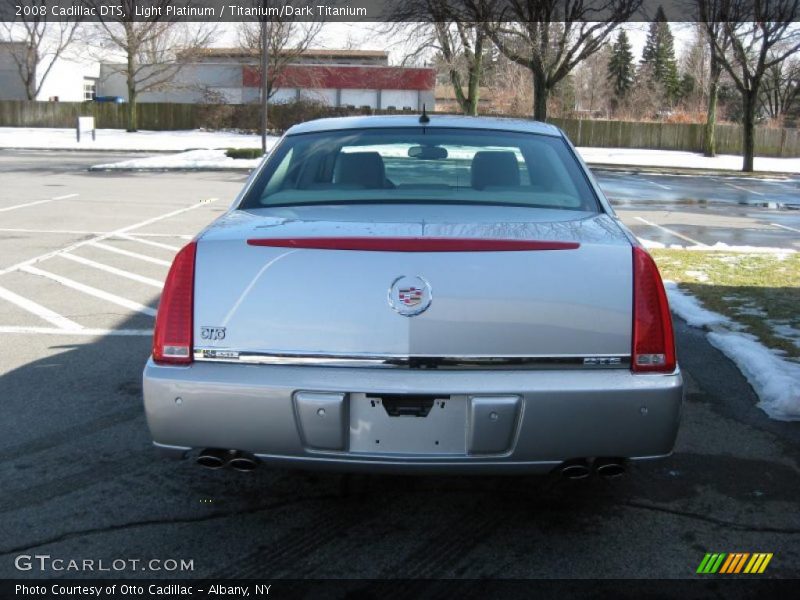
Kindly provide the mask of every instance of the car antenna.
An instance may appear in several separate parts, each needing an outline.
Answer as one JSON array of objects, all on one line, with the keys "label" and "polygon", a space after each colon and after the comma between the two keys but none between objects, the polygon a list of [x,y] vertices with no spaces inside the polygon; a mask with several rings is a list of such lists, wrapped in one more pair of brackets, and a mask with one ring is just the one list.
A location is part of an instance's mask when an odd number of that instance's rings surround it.
[{"label": "car antenna", "polygon": [[419,123],[424,124],[430,123],[430,119],[426,112],[426,106],[424,103],[423,106],[422,114],[419,118]]}]

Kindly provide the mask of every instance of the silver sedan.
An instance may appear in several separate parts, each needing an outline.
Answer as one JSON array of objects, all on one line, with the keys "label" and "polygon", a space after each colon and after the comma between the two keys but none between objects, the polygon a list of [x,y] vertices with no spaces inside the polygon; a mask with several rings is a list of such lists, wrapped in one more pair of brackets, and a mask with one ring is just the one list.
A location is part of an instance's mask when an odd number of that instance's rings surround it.
[{"label": "silver sedan", "polygon": [[166,281],[158,312],[152,355],[144,370],[144,403],[155,446],[170,455],[193,456],[205,467],[251,470],[258,464],[371,471],[469,473],[560,472],[569,477],[622,474],[626,461],[667,456],[672,450],[679,423],[683,391],[666,294],[654,261],[619,220],[565,135],[555,126],[527,121],[425,115],[323,119],[292,127],[250,179],[230,209],[177,254]]}]

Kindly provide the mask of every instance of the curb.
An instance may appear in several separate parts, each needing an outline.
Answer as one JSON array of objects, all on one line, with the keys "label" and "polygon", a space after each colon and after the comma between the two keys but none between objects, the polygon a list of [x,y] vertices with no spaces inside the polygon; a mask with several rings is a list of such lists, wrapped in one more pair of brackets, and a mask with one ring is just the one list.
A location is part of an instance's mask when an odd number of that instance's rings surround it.
[{"label": "curb", "polygon": [[115,172],[223,172],[246,173],[251,171],[256,167],[157,167],[109,167],[91,166],[86,169],[90,172],[106,172],[110,173]]},{"label": "curb", "polygon": [[[787,179],[798,178],[800,174],[788,172],[764,172],[746,173],[738,171],[707,169],[680,169],[665,167],[652,167],[636,165],[624,165],[597,163],[587,163],[591,171],[621,172],[635,174],[646,174],[684,176],[711,176],[746,179],[775,179],[780,178]],[[242,172],[251,171],[254,167],[166,167],[115,167],[101,168],[93,166],[86,170],[94,172],[158,172],[181,171],[187,172],[192,171],[219,171]]]},{"label": "curb", "polygon": [[625,172],[637,174],[647,174],[685,176],[701,175],[749,179],[792,178],[800,178],[800,173],[795,172],[763,171],[758,171],[750,173],[733,170],[701,168],[686,168],[651,166],[617,164],[599,163],[587,163],[591,170],[596,171]]},{"label": "curb", "polygon": [[98,153],[117,153],[124,154],[128,153],[143,154],[171,154],[195,150],[204,150],[208,148],[195,148],[180,150],[172,150],[156,149],[152,150],[144,149],[129,149],[107,148],[49,148],[35,147],[13,146],[5,147],[0,147],[0,152],[9,150],[14,151],[20,150],[27,151],[56,152],[62,152],[87,153],[91,152]]}]

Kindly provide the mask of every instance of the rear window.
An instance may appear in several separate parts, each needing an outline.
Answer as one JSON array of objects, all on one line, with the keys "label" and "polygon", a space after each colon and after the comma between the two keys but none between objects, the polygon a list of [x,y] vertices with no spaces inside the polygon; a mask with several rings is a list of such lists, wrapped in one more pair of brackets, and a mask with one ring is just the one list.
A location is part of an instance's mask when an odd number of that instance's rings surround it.
[{"label": "rear window", "polygon": [[440,203],[455,204],[491,204],[598,212],[597,200],[581,167],[563,139],[550,136],[502,131],[414,127],[333,131],[287,136],[275,150],[239,208],[281,207],[320,204]]}]

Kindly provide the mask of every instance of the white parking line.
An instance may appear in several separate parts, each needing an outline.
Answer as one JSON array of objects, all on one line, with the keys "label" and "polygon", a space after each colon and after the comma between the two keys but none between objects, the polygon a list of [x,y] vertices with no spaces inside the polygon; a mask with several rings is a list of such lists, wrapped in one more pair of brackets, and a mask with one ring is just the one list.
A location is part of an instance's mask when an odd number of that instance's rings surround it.
[{"label": "white parking line", "polygon": [[39,205],[44,203],[48,203],[57,200],[61,200],[78,196],[77,192],[76,194],[69,194],[48,199],[36,201],[15,205],[8,207],[0,208],[0,212],[5,212],[18,209],[23,208]]},{"label": "white parking line", "polygon": [[730,187],[744,191],[761,196],[763,196],[766,194],[757,191],[740,186],[728,182],[724,182],[724,184]]},{"label": "white parking line", "polygon": [[170,262],[145,255],[122,249],[99,242],[94,242],[90,244],[93,247],[99,248],[107,251],[116,253],[148,262],[164,266],[170,266]]},{"label": "white parking line", "polygon": [[170,250],[176,252],[182,248],[176,246],[153,241],[145,239],[141,239],[136,236],[124,234],[120,234],[118,237],[128,240],[164,249]]},{"label": "white parking line", "polygon": [[68,259],[78,263],[123,277],[160,289],[163,287],[163,283],[157,280],[143,276],[108,265],[91,260],[77,255],[66,253],[61,253],[60,258]]},{"label": "white parking line", "polygon": [[0,326],[0,334],[45,334],[68,335],[95,336],[101,337],[110,335],[125,336],[153,336],[153,329],[110,329],[92,328],[70,329],[20,326]]},{"label": "white parking line", "polygon": [[49,309],[4,288],[0,287],[0,298],[8,301],[66,331],[74,332],[78,330],[82,329],[81,325]]},{"label": "white parking line", "polygon": [[31,265],[50,258],[64,252],[70,252],[74,249],[124,233],[130,232],[168,218],[179,215],[188,211],[203,207],[207,204],[216,200],[216,198],[210,198],[187,207],[166,213],[129,226],[124,227],[111,232],[105,233],[86,240],[82,240],[74,243],[66,247],[43,254],[20,262],[0,270],[0,275],[19,270],[25,266]]},{"label": "white parking line", "polygon": [[800,229],[798,229],[783,225],[775,223],[770,223],[770,225],[787,230],[795,232],[800,233]]},{"label": "white parking line", "polygon": [[20,269],[25,272],[50,279],[65,286],[106,301],[150,316],[155,316],[157,311],[152,308],[116,295],[81,283],[68,278],[45,271],[32,266],[27,266]]},{"label": "white parking line", "polygon": [[53,200],[43,200],[27,203],[15,205],[8,207],[0,208],[0,212],[4,212],[37,205],[50,202]]},{"label": "white parking line", "polygon": [[646,182],[659,187],[663,189],[669,190],[673,189],[671,187],[655,182],[651,180],[643,180],[646,181]]},{"label": "white parking line", "polygon": [[700,242],[682,234],[671,229],[657,224],[638,216],[634,217],[641,222],[653,227],[660,229],[677,237],[685,240],[690,242],[695,245],[702,246],[707,246],[701,242]]},{"label": "white parking line", "polygon": [[[35,229],[22,228],[0,228],[0,232],[27,233],[56,234],[66,234],[89,235],[102,236],[108,234],[113,234],[114,232],[80,230]],[[182,234],[154,233],[136,232],[136,238],[144,237],[192,239],[193,235]]]}]

